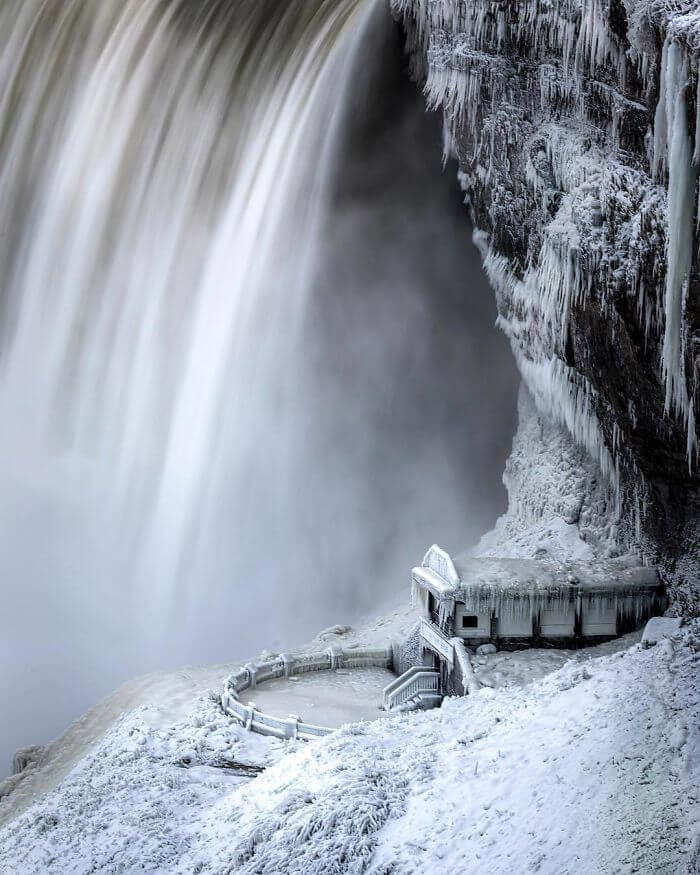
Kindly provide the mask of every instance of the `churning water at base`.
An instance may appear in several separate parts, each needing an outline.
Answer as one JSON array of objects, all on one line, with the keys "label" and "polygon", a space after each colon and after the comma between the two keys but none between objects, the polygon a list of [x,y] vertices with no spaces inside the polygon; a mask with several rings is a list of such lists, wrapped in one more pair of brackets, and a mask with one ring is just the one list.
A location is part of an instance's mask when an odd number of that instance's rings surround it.
[{"label": "churning water at base", "polygon": [[[463,278],[466,264],[443,252],[431,194],[420,192],[420,171],[406,164],[400,192],[381,188],[401,166],[401,151],[425,156],[425,136],[404,119],[405,91],[392,108],[376,82],[386,73],[384,56],[399,69],[393,33],[384,5],[371,0],[9,0],[0,5],[0,540],[2,696],[25,736],[5,744],[43,740],[75,711],[64,704],[74,686],[84,691],[79,708],[129,674],[185,661],[233,658],[265,645],[294,644],[318,623],[368,609],[378,594],[396,585],[430,540],[467,541],[492,518],[502,497],[470,510],[464,457],[491,458],[498,471],[506,445],[482,447],[490,415],[481,409],[467,428],[454,410],[469,380],[466,338],[436,334],[438,311],[425,292],[440,285],[441,270]],[[28,737],[22,688],[41,712],[57,715],[55,724]],[[402,264],[401,243],[424,248],[425,271]],[[418,217],[393,209],[414,185]],[[503,409],[514,410],[513,378],[508,371]],[[438,163],[439,144],[425,160]]]}]

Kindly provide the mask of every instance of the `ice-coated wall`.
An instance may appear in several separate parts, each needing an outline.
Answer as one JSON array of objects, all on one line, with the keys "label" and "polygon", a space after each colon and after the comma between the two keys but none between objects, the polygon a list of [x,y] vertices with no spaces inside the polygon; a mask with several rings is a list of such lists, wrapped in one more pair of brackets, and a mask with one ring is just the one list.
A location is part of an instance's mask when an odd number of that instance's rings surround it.
[{"label": "ice-coated wall", "polygon": [[[428,105],[443,110],[445,155],[458,159],[460,182],[473,212],[477,240],[497,298],[500,328],[506,333],[536,410],[527,407],[506,480],[511,494],[510,529],[524,526],[536,507],[568,502],[587,512],[581,524],[576,508],[572,517],[597,552],[634,549],[661,566],[678,610],[697,610],[700,605],[700,447],[697,427],[700,399],[700,280],[698,276],[698,167],[700,163],[700,2],[665,0],[392,0],[393,11],[405,27],[412,71],[424,87]],[[554,477],[546,458],[552,445],[572,470],[572,478]],[[582,447],[595,466],[578,457]]]}]

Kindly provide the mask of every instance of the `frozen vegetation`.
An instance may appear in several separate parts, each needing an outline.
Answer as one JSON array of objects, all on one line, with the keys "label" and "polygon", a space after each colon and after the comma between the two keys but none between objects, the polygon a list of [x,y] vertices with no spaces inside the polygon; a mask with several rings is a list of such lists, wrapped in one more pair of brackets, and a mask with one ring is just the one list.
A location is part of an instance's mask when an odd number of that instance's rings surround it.
[{"label": "frozen vegetation", "polygon": [[700,621],[692,621],[650,647],[626,641],[548,664],[549,673],[539,681],[523,672],[500,689],[484,688],[469,697],[447,700],[440,710],[351,725],[318,743],[280,742],[247,733],[222,715],[218,702],[205,695],[177,714],[165,706],[141,706],[123,716],[56,787],[0,831],[0,871],[19,874],[153,871],[192,873],[378,873],[475,872],[607,873],[676,873],[693,870],[691,859],[700,824],[700,698],[697,686]]}]

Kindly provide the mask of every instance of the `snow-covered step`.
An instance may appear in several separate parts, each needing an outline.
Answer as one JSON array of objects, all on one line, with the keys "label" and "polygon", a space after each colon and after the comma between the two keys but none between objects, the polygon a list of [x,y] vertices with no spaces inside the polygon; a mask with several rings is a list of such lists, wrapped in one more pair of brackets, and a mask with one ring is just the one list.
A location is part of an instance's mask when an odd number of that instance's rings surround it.
[{"label": "snow-covered step", "polygon": [[441,694],[437,693],[424,694],[426,693],[415,696],[406,702],[391,709],[392,712],[401,713],[416,711],[423,711],[433,709],[441,706],[443,698]]},{"label": "snow-covered step", "polygon": [[411,701],[414,702],[417,708],[421,710],[427,710],[438,707],[442,704],[442,695],[438,693],[420,693]]}]

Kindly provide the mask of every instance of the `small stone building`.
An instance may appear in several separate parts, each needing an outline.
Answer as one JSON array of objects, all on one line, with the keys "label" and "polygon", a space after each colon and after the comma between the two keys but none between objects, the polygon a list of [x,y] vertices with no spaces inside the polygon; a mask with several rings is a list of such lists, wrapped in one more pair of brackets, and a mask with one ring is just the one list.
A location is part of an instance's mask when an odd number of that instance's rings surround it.
[{"label": "small stone building", "polygon": [[500,649],[515,649],[525,647],[577,647],[603,642],[639,628],[651,617],[662,613],[667,607],[663,587],[655,568],[642,567],[634,557],[609,560],[558,562],[518,559],[473,559],[454,560],[441,548],[433,546],[427,553],[421,566],[412,570],[413,599],[422,607],[420,634],[424,663],[444,668],[444,686],[448,688],[453,664],[453,639],[460,639],[467,647],[493,643]]}]

